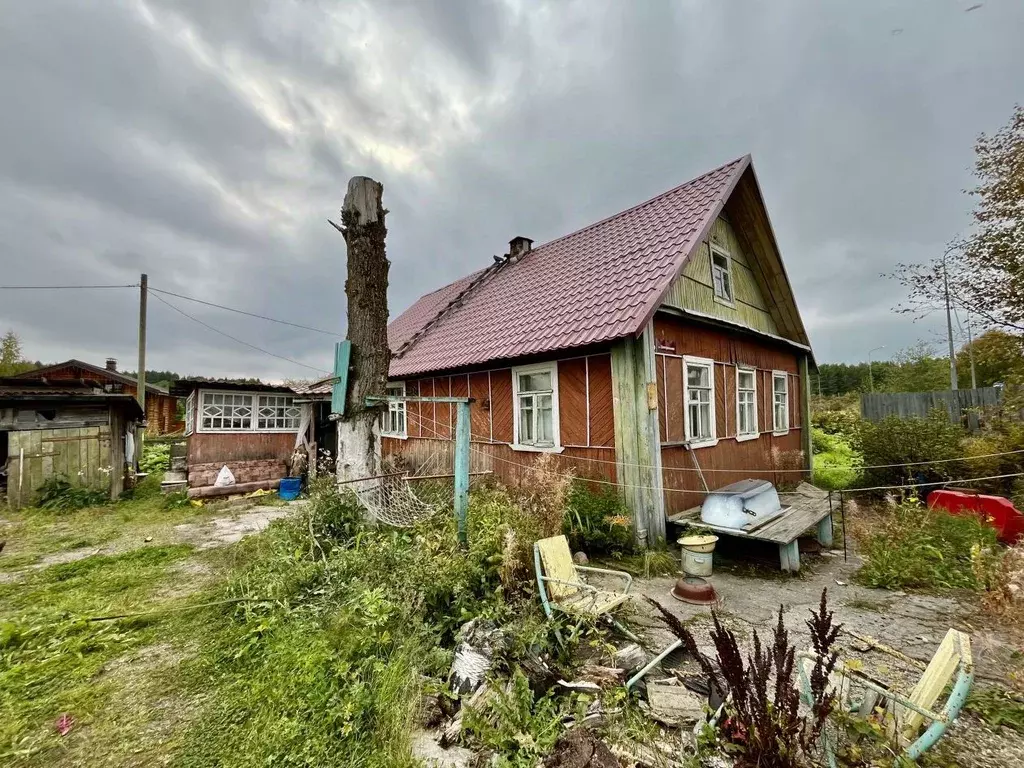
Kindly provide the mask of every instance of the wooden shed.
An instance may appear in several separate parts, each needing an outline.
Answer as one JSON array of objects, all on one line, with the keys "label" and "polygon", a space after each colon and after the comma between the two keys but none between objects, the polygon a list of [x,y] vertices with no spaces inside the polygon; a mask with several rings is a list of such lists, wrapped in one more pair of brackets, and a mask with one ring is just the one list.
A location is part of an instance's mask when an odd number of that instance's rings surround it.
[{"label": "wooden shed", "polygon": [[20,377],[0,380],[0,495],[6,494],[7,504],[13,508],[29,506],[37,500],[39,488],[50,478],[66,478],[70,483],[109,491],[111,498],[117,498],[123,490],[126,467],[126,441],[132,446],[134,429],[143,414],[135,398],[126,394],[106,392],[100,382],[84,380],[68,381],[33,380]]}]

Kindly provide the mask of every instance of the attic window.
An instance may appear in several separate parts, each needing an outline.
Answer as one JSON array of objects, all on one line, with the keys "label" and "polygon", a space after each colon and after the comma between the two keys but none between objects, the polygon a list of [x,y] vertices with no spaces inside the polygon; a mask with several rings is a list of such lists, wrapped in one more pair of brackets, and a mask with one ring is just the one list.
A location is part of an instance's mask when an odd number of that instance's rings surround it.
[{"label": "attic window", "polygon": [[731,304],[734,300],[731,270],[731,259],[728,253],[718,246],[712,244],[710,248],[711,270],[714,295],[717,300]]}]

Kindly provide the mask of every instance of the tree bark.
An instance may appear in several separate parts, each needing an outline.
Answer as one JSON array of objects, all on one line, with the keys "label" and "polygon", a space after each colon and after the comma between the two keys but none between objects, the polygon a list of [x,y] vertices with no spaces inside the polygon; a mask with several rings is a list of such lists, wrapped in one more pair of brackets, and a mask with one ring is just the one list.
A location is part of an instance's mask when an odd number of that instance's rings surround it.
[{"label": "tree bark", "polygon": [[382,405],[366,405],[366,397],[383,397],[386,393],[390,356],[387,338],[388,307],[387,302],[388,275],[390,263],[386,258],[385,241],[386,236],[385,211],[382,204],[383,185],[367,177],[353,177],[349,182],[341,213],[342,225],[340,229],[346,242],[348,275],[345,286],[348,325],[347,336],[352,345],[348,391],[344,417],[337,423],[338,441],[338,457],[337,472],[339,480],[352,480],[380,475],[380,439],[378,423]]}]

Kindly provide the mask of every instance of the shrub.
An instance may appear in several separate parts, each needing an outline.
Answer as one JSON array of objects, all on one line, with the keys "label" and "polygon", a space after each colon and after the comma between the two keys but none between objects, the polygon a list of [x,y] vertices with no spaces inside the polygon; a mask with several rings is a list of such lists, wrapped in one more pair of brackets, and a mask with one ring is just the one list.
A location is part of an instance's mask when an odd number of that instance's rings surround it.
[{"label": "shrub", "polygon": [[975,515],[953,515],[940,510],[930,510],[913,498],[895,505],[871,530],[863,544],[866,562],[857,574],[857,580],[867,586],[891,589],[908,588],[963,588],[975,590],[986,588],[984,574],[994,569],[996,545],[996,531]]},{"label": "shrub", "polygon": [[165,471],[169,469],[170,463],[170,445],[167,443],[147,442],[143,442],[143,451],[139,461],[139,471],[148,474]]},{"label": "shrub", "polygon": [[812,443],[814,447],[814,464],[813,481],[816,486],[830,490],[837,490],[849,487],[858,480],[862,458],[853,448],[849,441],[840,435],[827,433],[814,426],[812,430]]},{"label": "shrub", "polygon": [[828,434],[837,434],[849,436],[855,433],[861,421],[859,410],[859,395],[854,393],[850,395],[819,398],[812,398],[812,412],[811,421],[813,426]]},{"label": "shrub", "polygon": [[894,465],[865,470],[863,480],[866,485],[902,485],[914,482],[921,483],[944,481],[963,476],[964,463],[954,460],[961,456],[961,442],[965,435],[961,427],[951,423],[944,412],[934,411],[926,418],[902,419],[896,416],[889,416],[876,423],[862,422],[852,445],[862,454],[865,466]]},{"label": "shrub", "polygon": [[634,545],[631,513],[614,489],[606,487],[599,491],[594,490],[584,481],[578,480],[573,483],[569,492],[563,531],[566,535],[573,551],[583,550],[589,555],[619,555],[633,551]]},{"label": "shrub", "polygon": [[47,479],[37,491],[39,495],[38,506],[43,509],[61,512],[73,511],[87,507],[103,505],[110,502],[110,496],[108,492],[83,486],[74,485],[65,477],[58,476]]}]

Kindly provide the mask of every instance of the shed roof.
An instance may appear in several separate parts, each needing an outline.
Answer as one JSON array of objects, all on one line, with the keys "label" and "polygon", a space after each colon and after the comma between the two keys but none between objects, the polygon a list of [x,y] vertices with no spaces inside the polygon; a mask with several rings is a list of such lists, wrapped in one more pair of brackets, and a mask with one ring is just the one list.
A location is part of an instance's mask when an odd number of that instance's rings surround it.
[{"label": "shed roof", "polygon": [[[108,380],[112,379],[128,385],[137,386],[137,379],[133,377],[76,359],[69,360],[35,369],[19,374],[15,378],[22,378],[37,379],[43,377],[48,373],[67,367],[77,367]],[[146,388],[147,393],[162,395],[170,394],[166,388],[147,383]]]},{"label": "shed roof", "polygon": [[[393,353],[389,375],[399,377],[454,369],[602,343],[642,332],[666,293],[748,169],[750,182],[761,201],[749,154],[717,168],[645,202],[582,229],[530,250],[517,262],[504,260],[423,296],[389,325],[389,343]],[[794,306],[796,342],[807,343]],[[773,250],[777,251],[765,213],[763,217]]]},{"label": "shed roof", "polygon": [[282,393],[292,394],[293,390],[290,386],[264,383],[248,383],[235,380],[217,379],[192,378],[188,379],[181,379],[173,383],[170,391],[173,396],[186,396],[200,388],[235,391]]},{"label": "shed roof", "polygon": [[133,418],[141,419],[144,415],[134,395],[106,392],[95,382],[78,380],[52,381],[41,378],[26,379],[19,376],[0,379],[0,403],[22,404],[29,403],[58,403],[67,405],[100,404],[121,408],[129,411]]}]

